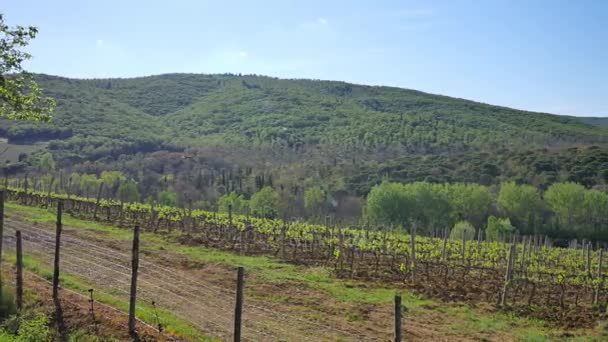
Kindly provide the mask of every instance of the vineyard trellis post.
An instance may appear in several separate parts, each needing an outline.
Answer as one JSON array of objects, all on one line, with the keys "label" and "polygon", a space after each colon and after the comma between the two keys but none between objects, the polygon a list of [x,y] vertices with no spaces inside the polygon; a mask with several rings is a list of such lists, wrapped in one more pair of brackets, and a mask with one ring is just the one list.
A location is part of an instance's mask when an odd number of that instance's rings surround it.
[{"label": "vineyard trellis post", "polygon": [[22,238],[21,231],[17,229],[16,234],[16,302],[17,310],[20,312],[22,308],[23,300],[23,276],[22,269],[23,265],[22,252]]},{"label": "vineyard trellis post", "polygon": [[2,287],[3,285],[2,280],[2,250],[3,242],[4,220],[4,204],[5,194],[4,190],[1,190],[0,193],[0,303],[2,300]]},{"label": "vineyard trellis post", "polygon": [[416,283],[416,245],[416,224],[412,224],[411,229],[411,275],[412,283]]},{"label": "vineyard trellis post", "polygon": [[60,257],[61,234],[62,230],[62,219],[63,203],[60,199],[57,206],[56,227],[55,247],[54,258],[53,285],[53,295],[52,293],[54,303],[57,305],[58,301],[59,301],[58,294],[59,277]]},{"label": "vineyard trellis post", "polygon": [[395,307],[394,308],[394,342],[401,342],[402,340],[402,325],[401,321],[402,307],[402,303],[401,296],[399,295],[395,295],[394,302]]},{"label": "vineyard trellis post", "polygon": [[136,320],[135,316],[136,306],[137,282],[138,269],[139,265],[139,225],[135,225],[133,229],[132,263],[131,286],[130,291],[129,314],[128,326],[129,334],[135,338],[136,334],[135,325],[136,327]]},{"label": "vineyard trellis post", "polygon": [[602,275],[603,267],[603,253],[604,249],[602,246],[599,250],[599,256],[597,272],[597,278],[598,282],[595,289],[594,297],[593,301],[593,305],[597,305],[598,304],[600,291],[603,285],[603,273]]},{"label": "vineyard trellis post", "polygon": [[92,288],[88,290],[90,296],[89,300],[90,306],[89,310],[90,312],[93,325],[93,332],[96,334],[98,334],[98,330],[97,321],[95,316],[94,307],[94,299],[93,295],[94,289],[92,289]]},{"label": "vineyard trellis post", "polygon": [[94,213],[93,217],[95,221],[96,220],[98,219],[97,215],[98,209],[100,206],[101,197],[103,189],[104,184],[105,183],[101,182],[98,189],[95,207],[94,208]]},{"label": "vineyard trellis post", "polygon": [[441,254],[441,261],[445,262],[447,258],[447,245],[449,233],[449,228],[447,227],[445,227],[443,237],[443,242]]},{"label": "vineyard trellis post", "polygon": [[500,306],[504,306],[506,303],[507,292],[509,285],[510,282],[512,278],[512,270],[516,246],[513,242],[513,244],[511,244],[508,256],[507,265],[505,276],[504,286],[503,287],[500,299]]},{"label": "vineyard trellis post", "polygon": [[241,340],[242,313],[243,301],[244,274],[244,267],[238,267],[237,272],[237,278],[236,301],[235,305],[234,328],[234,337],[233,342],[240,342]]},{"label": "vineyard trellis post", "polygon": [[590,240],[587,244],[586,249],[586,274],[587,272],[588,276],[591,276],[591,254],[592,250],[591,249],[592,242]]},{"label": "vineyard trellis post", "polygon": [[60,257],[62,222],[63,201],[59,199],[57,206],[56,228],[55,245],[54,258],[53,285],[52,295],[56,313],[56,321],[59,334],[62,341],[67,341],[65,325],[63,319],[63,313],[59,297],[59,279]]}]

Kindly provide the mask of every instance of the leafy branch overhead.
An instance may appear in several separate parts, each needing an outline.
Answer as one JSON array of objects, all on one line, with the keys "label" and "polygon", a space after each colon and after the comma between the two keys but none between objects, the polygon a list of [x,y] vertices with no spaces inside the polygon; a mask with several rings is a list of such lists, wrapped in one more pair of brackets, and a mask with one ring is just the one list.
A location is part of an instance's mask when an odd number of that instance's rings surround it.
[{"label": "leafy branch overhead", "polygon": [[4,21],[4,17],[0,13],[0,117],[5,117],[10,119],[34,121],[50,121],[51,113],[55,106],[55,100],[42,96],[42,90],[29,74],[23,70],[22,63],[32,56],[20,49],[28,45],[29,41],[35,38],[38,32],[37,28],[17,26],[13,28],[9,27]]}]

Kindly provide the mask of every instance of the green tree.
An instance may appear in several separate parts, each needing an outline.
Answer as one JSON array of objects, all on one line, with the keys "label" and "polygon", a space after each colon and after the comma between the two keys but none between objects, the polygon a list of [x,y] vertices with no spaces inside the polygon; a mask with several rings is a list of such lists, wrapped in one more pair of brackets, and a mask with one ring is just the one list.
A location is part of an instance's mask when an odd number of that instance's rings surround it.
[{"label": "green tree", "polygon": [[5,24],[4,16],[0,13],[0,116],[12,119],[38,121],[49,121],[51,112],[55,105],[54,100],[42,97],[42,91],[29,74],[25,73],[21,64],[32,56],[20,50],[27,46],[30,40],[36,37],[38,30],[34,27],[25,27],[19,26],[12,28]]},{"label": "green tree", "polygon": [[593,238],[604,240],[608,237],[608,221],[607,223],[605,217],[608,212],[608,193],[592,190],[590,191],[586,191],[584,197],[584,216],[587,220],[588,226]]},{"label": "green tree", "polygon": [[462,240],[464,235],[465,240],[471,240],[475,238],[475,229],[469,222],[465,221],[461,221],[456,223],[450,233],[450,239],[457,240]]},{"label": "green tree", "polygon": [[581,222],[583,218],[584,211],[585,197],[586,190],[582,185],[570,182],[564,183],[557,183],[550,186],[544,194],[544,198],[548,206],[554,213],[559,223],[558,228],[566,233],[571,234],[582,229]]},{"label": "green tree", "polygon": [[537,226],[536,222],[539,215],[539,212],[542,207],[542,202],[537,188],[529,185],[518,185],[513,182],[502,183],[498,197],[498,205],[509,217],[513,221],[517,223],[516,225],[522,233],[537,233]]},{"label": "green tree", "polygon": [[309,215],[314,216],[320,216],[324,214],[323,209],[324,209],[324,205],[326,201],[326,196],[325,191],[318,187],[312,187],[305,190],[304,195],[304,200],[305,208],[308,212]]},{"label": "green tree", "polygon": [[485,220],[492,205],[494,198],[486,186],[474,184],[455,183],[457,184],[446,184],[445,188],[452,210],[452,219],[456,221],[461,220],[465,220],[469,222],[477,229],[481,228]]},{"label": "green tree", "polygon": [[494,216],[488,217],[486,232],[486,239],[490,241],[503,241],[510,238],[517,231],[515,227],[510,222],[509,218],[498,218]]},{"label": "green tree", "polygon": [[84,174],[80,175],[80,182],[79,187],[83,196],[86,197],[92,197],[96,195],[96,192],[98,188],[100,180],[98,180],[96,176],[91,174]]},{"label": "green tree", "polygon": [[409,206],[409,218],[410,223],[420,225],[425,228],[443,227],[449,223],[450,214],[451,210],[449,201],[441,185],[424,182],[414,182],[416,183],[404,184],[403,187],[407,200],[405,201]]},{"label": "green tree", "polygon": [[67,192],[71,194],[81,195],[80,185],[80,181],[81,175],[78,173],[74,172],[72,173],[71,173],[68,179],[68,187]]},{"label": "green tree", "polygon": [[119,171],[103,171],[100,176],[100,178],[104,185],[104,191],[107,198],[111,198],[115,197],[121,182],[126,179],[123,173]]},{"label": "green tree", "polygon": [[414,204],[402,185],[398,183],[383,181],[382,183],[373,187],[367,197],[366,212],[368,219],[375,224],[398,225],[405,225],[408,221],[410,212]]},{"label": "green tree", "polygon": [[139,200],[139,192],[137,187],[137,183],[133,180],[129,178],[121,182],[118,191],[118,195],[121,202],[135,202]]},{"label": "green tree", "polygon": [[234,214],[246,214],[247,209],[248,205],[248,201],[244,197],[243,195],[240,195],[235,192],[231,192],[230,194],[226,194],[221,196],[218,200],[218,211],[227,213],[229,210],[230,205]]},{"label": "green tree", "polygon": [[278,210],[279,206],[279,194],[271,187],[268,186],[261,189],[252,196],[250,201],[250,205],[253,215],[261,217],[270,218],[276,218],[279,214]]},{"label": "green tree", "polygon": [[161,191],[158,195],[158,201],[159,205],[164,206],[168,206],[173,207],[177,205],[177,193],[172,191]]},{"label": "green tree", "polygon": [[40,158],[38,164],[39,168],[44,172],[50,172],[54,170],[55,170],[56,164],[55,162],[52,154],[48,152],[47,152],[40,156]]}]

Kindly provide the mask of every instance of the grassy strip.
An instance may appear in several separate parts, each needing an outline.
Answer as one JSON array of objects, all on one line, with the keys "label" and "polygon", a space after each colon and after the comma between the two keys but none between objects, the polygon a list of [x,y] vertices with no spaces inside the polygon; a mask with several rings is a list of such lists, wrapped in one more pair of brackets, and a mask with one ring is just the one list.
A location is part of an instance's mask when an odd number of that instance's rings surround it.
[{"label": "grassy strip", "polygon": [[[243,256],[201,246],[187,246],[176,243],[175,239],[178,235],[165,235],[143,232],[141,236],[141,250],[171,252],[186,257],[194,263],[215,263],[231,267],[243,266],[269,282],[277,284],[291,282],[327,293],[336,300],[348,303],[387,304],[392,302],[396,289],[369,285],[363,282],[335,279],[328,268],[320,267],[306,267],[289,264],[272,257],[260,256]],[[450,327],[450,331],[465,333],[477,332],[485,334],[507,333],[523,341],[551,341],[561,339],[553,334],[547,334],[551,329],[542,321],[534,319],[518,317],[507,313],[478,313],[465,304],[459,306],[443,305],[439,302],[421,297],[411,292],[402,292],[402,300],[410,315],[429,313],[428,306],[451,317],[460,319]],[[66,215],[63,222],[68,226],[99,233],[111,240],[130,241],[133,235],[127,230],[95,222],[78,219]],[[28,221],[35,223],[55,223],[55,213],[44,209],[7,203],[6,207],[10,210],[26,216]],[[576,341],[596,341],[595,337],[579,336]],[[264,297],[267,301],[272,298]]]},{"label": "grassy strip", "polygon": [[[157,309],[158,320],[163,324],[165,331],[174,335],[196,341],[214,342],[219,340],[205,335],[188,323],[175,316],[169,311],[162,309]],[[53,273],[52,268],[44,264],[34,257],[28,255],[24,255],[23,260],[24,269],[44,278],[49,281],[52,281]],[[61,274],[60,279],[61,287],[70,289],[84,295],[88,295],[88,289],[95,287],[77,276],[69,274]],[[95,293],[95,300],[128,313],[129,306],[128,302],[117,298],[98,289]],[[138,303],[136,309],[136,317],[152,325],[156,322],[156,318],[153,308],[149,305]],[[16,258],[14,255],[5,255],[2,259],[15,264]]]}]

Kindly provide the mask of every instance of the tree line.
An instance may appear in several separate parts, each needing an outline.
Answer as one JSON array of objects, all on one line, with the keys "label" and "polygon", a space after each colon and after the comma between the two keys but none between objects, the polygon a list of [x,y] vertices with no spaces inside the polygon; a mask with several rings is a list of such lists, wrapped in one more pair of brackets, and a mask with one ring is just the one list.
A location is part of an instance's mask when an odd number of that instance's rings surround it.
[{"label": "tree line", "polygon": [[404,184],[385,181],[372,188],[367,197],[364,217],[370,224],[378,226],[409,228],[416,225],[418,232],[429,233],[435,229],[452,228],[452,234],[460,238],[463,234],[468,238],[475,238],[480,230],[490,239],[513,234],[528,235],[542,234],[562,239],[581,238],[605,241],[608,237],[608,193],[586,188],[579,184],[571,182],[555,183],[543,192],[534,186],[509,182],[503,183],[499,186],[488,186],[461,183],[449,184],[437,184],[425,182],[419,182]]},{"label": "tree line", "polygon": [[[608,193],[572,182],[554,183],[544,191],[534,186],[511,181],[489,186],[471,183],[435,183],[427,182],[399,183],[385,180],[371,189],[355,214],[358,218],[349,221],[372,227],[377,227],[409,229],[415,225],[419,233],[430,233],[448,228],[460,238],[463,234],[470,238],[477,237],[480,231],[488,238],[495,239],[513,234],[528,235],[541,234],[563,239],[580,238],[599,240],[608,240]],[[270,218],[305,218],[310,221],[323,222],[327,215],[333,215],[332,209],[335,205],[335,195],[323,187],[308,183],[296,196],[280,186],[266,181],[247,193],[234,186],[215,198],[183,201],[178,187],[166,186],[156,193],[148,194],[141,193],[141,183],[117,170],[93,174],[46,174],[37,178],[13,179],[11,185],[34,190],[73,194],[78,196],[120,200],[124,202],[144,202],[167,206],[177,206],[219,211]],[[41,168],[54,169],[52,157],[41,161]],[[173,175],[165,175],[161,181],[165,184],[173,184]]]}]

